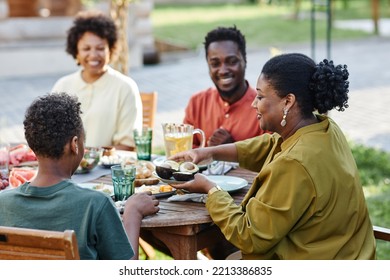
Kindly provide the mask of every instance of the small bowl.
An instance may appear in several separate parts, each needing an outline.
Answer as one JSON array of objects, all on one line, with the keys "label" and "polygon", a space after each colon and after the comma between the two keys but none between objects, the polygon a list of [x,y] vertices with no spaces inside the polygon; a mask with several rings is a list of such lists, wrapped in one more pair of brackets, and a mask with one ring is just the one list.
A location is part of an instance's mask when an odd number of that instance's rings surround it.
[{"label": "small bowl", "polygon": [[78,174],[82,174],[90,172],[93,169],[97,166],[100,160],[102,152],[101,148],[90,147],[86,147],[85,150],[83,158],[80,163],[80,164],[75,173]]}]

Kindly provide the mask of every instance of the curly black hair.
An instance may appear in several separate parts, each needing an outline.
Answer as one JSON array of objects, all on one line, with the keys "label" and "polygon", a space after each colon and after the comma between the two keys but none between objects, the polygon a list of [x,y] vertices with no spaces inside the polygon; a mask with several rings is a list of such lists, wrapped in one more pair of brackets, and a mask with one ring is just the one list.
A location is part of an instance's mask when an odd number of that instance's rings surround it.
[{"label": "curly black hair", "polygon": [[65,144],[69,142],[74,136],[80,137],[84,131],[83,124],[81,118],[81,104],[75,96],[71,96],[65,93],[51,93],[44,96],[38,97],[26,110],[24,122],[25,137],[30,148],[39,156],[58,159],[63,155]]},{"label": "curly black hair", "polygon": [[344,108],[348,108],[348,100],[349,84],[348,80],[349,74],[346,65],[340,65],[334,66],[333,61],[324,60],[318,64],[306,55],[297,53],[290,53],[276,56],[272,58],[264,65],[261,74],[267,79],[277,92],[280,97],[284,97],[291,92],[295,95],[303,116],[308,117],[316,110],[321,114],[335,108],[339,111],[344,111]]},{"label": "curly black hair", "polygon": [[241,33],[242,32],[235,27],[237,26],[232,26],[234,27],[218,27],[214,29],[207,33],[204,43],[206,56],[207,58],[208,52],[208,48],[211,43],[219,41],[231,41],[235,42],[238,46],[240,52],[246,64],[247,60],[246,59],[246,45],[245,36]]},{"label": "curly black hair", "polygon": [[76,17],[73,22],[73,26],[69,29],[67,35],[67,39],[66,52],[76,58],[77,54],[78,54],[77,45],[81,37],[87,32],[91,32],[99,37],[107,40],[110,52],[113,53],[116,43],[118,39],[118,31],[114,21],[112,19],[101,12],[95,11],[84,11],[79,13]]}]

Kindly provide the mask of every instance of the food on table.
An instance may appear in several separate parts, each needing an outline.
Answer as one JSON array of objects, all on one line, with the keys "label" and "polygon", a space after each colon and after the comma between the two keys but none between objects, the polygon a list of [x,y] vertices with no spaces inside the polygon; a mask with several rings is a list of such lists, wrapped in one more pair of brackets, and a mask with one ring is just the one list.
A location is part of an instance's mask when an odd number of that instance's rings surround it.
[{"label": "food on table", "polygon": [[165,160],[160,166],[156,166],[156,172],[158,176],[162,178],[167,180],[172,178],[178,181],[188,181],[194,179],[194,173],[195,175],[199,171],[199,167],[195,164],[191,162],[186,162],[178,163],[174,161],[169,160]]},{"label": "food on table", "polygon": [[194,174],[198,172],[199,171],[199,167],[195,164],[191,162],[184,162],[180,164],[179,169],[180,172],[188,172]]},{"label": "food on table", "polygon": [[175,180],[180,181],[189,181],[194,179],[194,173],[188,172],[174,172],[172,175]]},{"label": "food on table", "polygon": [[154,185],[159,183],[159,179],[154,177],[149,177],[151,178],[139,179],[135,179],[134,184],[135,187],[138,187],[144,185]]},{"label": "food on table", "polygon": [[14,166],[17,166],[24,162],[32,161],[36,161],[37,159],[35,153],[25,144],[20,144],[10,148],[9,156],[10,158],[10,164]]},{"label": "food on table", "polygon": [[169,185],[143,185],[141,186],[136,188],[135,191],[136,193],[141,192],[145,192],[149,191],[153,194],[157,194],[161,193],[170,192],[174,191],[175,189]]},{"label": "food on table", "polygon": [[111,146],[103,146],[102,149],[103,149],[102,154],[102,156],[112,156],[116,155],[116,151],[115,147]]},{"label": "food on table", "polygon": [[97,166],[100,160],[101,152],[101,148],[87,147],[85,149],[84,155],[76,171],[76,173],[87,173]]},{"label": "food on table", "polygon": [[134,186],[137,187],[144,185],[155,185],[159,183],[159,179],[153,176],[153,172],[154,172],[156,168],[154,164],[148,161],[138,161],[135,163],[136,167],[136,178],[134,182]]},{"label": "food on table", "polygon": [[100,162],[101,162],[102,165],[111,166],[111,165],[120,164],[122,163],[122,160],[120,156],[116,154],[112,155],[103,155]]},{"label": "food on table", "polygon": [[121,164],[123,159],[116,153],[116,151],[115,147],[111,146],[106,146],[102,147],[103,151],[102,152],[102,156],[100,160],[100,162],[103,166],[107,166],[108,167],[117,164]]},{"label": "food on table", "polygon": [[196,173],[199,172],[199,167],[195,164],[191,162],[184,162],[180,164],[179,168],[179,172],[173,172],[172,176],[173,176],[174,179],[178,181],[186,181],[193,180]]},{"label": "food on table", "polygon": [[168,185],[160,185],[159,190],[161,192],[170,192],[174,190],[174,188],[172,186]]},{"label": "food on table", "polygon": [[155,171],[155,167],[154,164],[148,161],[138,161],[136,164],[136,179],[142,179],[151,177],[154,171]]},{"label": "food on table", "polygon": [[186,172],[194,174],[199,172],[200,169],[199,168],[195,163],[191,162],[181,162],[179,166],[179,172]]},{"label": "food on table", "polygon": [[3,190],[9,186],[9,180],[8,176],[5,175],[0,173],[0,191]]},{"label": "food on table", "polygon": [[113,186],[106,185],[102,183],[99,183],[95,185],[91,188],[94,190],[101,191],[108,194],[109,195],[111,195],[113,192]]},{"label": "food on table", "polygon": [[17,187],[21,185],[26,182],[31,182],[29,181],[33,180],[37,173],[37,170],[32,168],[26,167],[13,167],[9,175],[9,182],[12,187]]},{"label": "food on table", "polygon": [[170,179],[172,176],[173,172],[178,172],[179,170],[179,163],[171,160],[165,160],[161,165],[157,166],[156,167],[156,172],[158,176],[164,179]]}]

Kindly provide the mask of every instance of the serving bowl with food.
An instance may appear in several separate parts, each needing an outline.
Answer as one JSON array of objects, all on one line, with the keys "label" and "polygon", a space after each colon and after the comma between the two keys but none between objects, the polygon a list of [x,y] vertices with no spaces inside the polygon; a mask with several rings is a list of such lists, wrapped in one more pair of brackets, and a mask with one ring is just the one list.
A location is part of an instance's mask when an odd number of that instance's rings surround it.
[{"label": "serving bowl with food", "polygon": [[199,167],[195,164],[191,162],[183,162],[179,163],[171,160],[166,160],[156,167],[156,173],[160,180],[169,184],[173,183],[189,181],[194,179],[194,175],[199,172]]},{"label": "serving bowl with food", "polygon": [[75,173],[78,174],[82,174],[87,173],[94,169],[98,164],[100,160],[102,152],[102,148],[92,147],[86,147],[85,150],[83,158],[80,163]]}]

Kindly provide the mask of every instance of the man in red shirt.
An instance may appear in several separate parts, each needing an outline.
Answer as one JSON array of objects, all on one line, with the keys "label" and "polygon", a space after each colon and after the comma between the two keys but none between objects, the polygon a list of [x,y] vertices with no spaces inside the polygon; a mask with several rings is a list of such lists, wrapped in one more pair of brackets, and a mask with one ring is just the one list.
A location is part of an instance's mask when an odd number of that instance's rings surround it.
[{"label": "man in red shirt", "polygon": [[[257,93],[255,89],[251,87],[245,79],[246,57],[246,45],[245,38],[235,26],[230,28],[219,27],[211,31],[206,35],[204,44],[205,48],[210,77],[215,86],[199,92],[192,96],[186,108],[185,112],[184,123],[193,125],[196,128],[200,128],[205,132],[206,140],[206,146],[214,146],[222,144],[229,143],[257,136],[265,132],[260,128],[255,111],[250,107]],[[195,134],[193,148],[200,146],[200,136]]]}]

